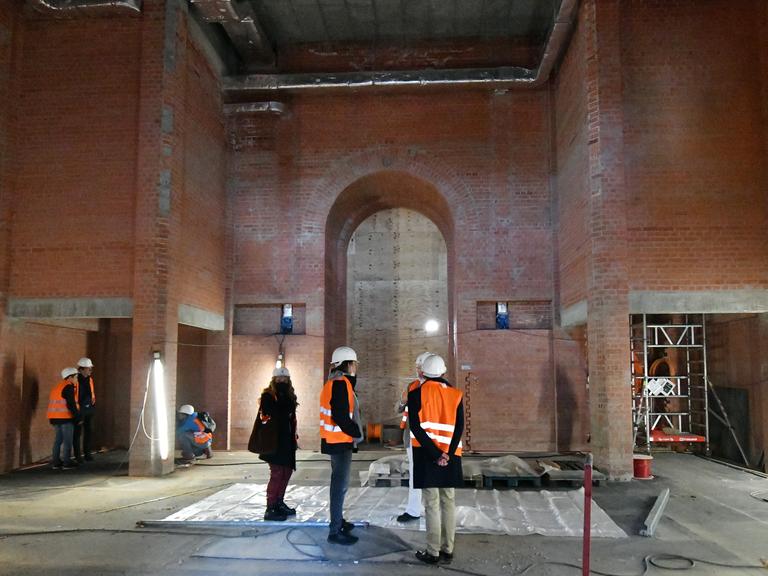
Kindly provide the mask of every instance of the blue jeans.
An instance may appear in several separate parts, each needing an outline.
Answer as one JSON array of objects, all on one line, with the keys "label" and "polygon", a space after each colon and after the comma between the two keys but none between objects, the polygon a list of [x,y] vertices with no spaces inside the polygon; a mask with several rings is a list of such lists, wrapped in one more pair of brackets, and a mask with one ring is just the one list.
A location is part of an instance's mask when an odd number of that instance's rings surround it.
[{"label": "blue jeans", "polygon": [[342,525],[344,500],[348,488],[352,457],[352,450],[346,450],[340,453],[330,455],[331,463],[330,502],[330,520],[329,533],[336,534],[340,532]]},{"label": "blue jeans", "polygon": [[[55,437],[52,452],[52,466],[61,466],[62,464],[70,464],[73,442],[74,424],[70,422],[65,423],[59,423],[53,424],[55,431]],[[61,456],[62,452],[64,455],[63,460]]]},{"label": "blue jeans", "polygon": [[194,439],[194,434],[190,432],[186,432],[177,436],[179,446],[182,452],[182,457],[187,457],[191,455],[195,457],[203,455],[206,448],[211,447],[211,442],[207,442],[206,444],[197,444]]}]

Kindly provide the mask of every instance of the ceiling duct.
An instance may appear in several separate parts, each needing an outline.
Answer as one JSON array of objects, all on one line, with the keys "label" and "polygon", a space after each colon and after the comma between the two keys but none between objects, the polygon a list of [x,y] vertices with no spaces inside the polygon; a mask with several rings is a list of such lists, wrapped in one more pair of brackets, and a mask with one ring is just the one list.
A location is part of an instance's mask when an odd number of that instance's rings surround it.
[{"label": "ceiling duct", "polygon": [[35,12],[42,15],[57,18],[68,18],[80,16],[110,16],[130,14],[137,15],[141,13],[142,1],[138,0],[27,0],[27,5]]},{"label": "ceiling duct", "polygon": [[251,6],[247,3],[237,4],[230,0],[190,0],[192,4],[204,21],[211,23],[218,23],[222,25],[235,48],[247,67],[253,65],[262,67],[275,65],[275,54],[268,37],[259,23]]},{"label": "ceiling duct", "polygon": [[[443,86],[488,86],[498,88],[517,86],[536,87],[546,82],[555,63],[560,56],[571,33],[578,5],[578,0],[562,0],[547,38],[539,65],[536,69],[513,67],[450,69],[439,70],[429,69],[410,71],[385,71],[334,73],[257,74],[225,78],[223,84],[225,92],[236,93],[319,90],[324,89],[381,87]],[[209,0],[216,3],[224,0]]]}]

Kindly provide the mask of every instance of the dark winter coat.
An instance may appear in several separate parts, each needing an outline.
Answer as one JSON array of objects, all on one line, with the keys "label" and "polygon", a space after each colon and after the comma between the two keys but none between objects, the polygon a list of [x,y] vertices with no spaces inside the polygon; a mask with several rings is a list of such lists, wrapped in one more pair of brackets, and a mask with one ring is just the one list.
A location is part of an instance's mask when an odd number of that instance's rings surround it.
[{"label": "dark winter coat", "polygon": [[269,463],[290,467],[295,470],[296,464],[297,437],[296,403],[287,398],[280,396],[275,397],[270,391],[264,391],[260,400],[260,410],[262,415],[271,417],[275,422],[277,429],[278,446],[276,452],[267,454],[261,454],[259,458]]},{"label": "dark winter coat", "polygon": [[[410,430],[422,446],[413,446],[413,482],[414,488],[451,487],[463,487],[463,475],[461,457],[454,455],[463,434],[464,422],[463,401],[457,407],[455,427],[449,449],[449,462],[445,467],[438,466],[437,462],[442,452],[429,437],[420,424],[419,413],[421,409],[421,386],[408,393],[408,406]],[[442,378],[428,378],[430,380],[450,384]]]}]

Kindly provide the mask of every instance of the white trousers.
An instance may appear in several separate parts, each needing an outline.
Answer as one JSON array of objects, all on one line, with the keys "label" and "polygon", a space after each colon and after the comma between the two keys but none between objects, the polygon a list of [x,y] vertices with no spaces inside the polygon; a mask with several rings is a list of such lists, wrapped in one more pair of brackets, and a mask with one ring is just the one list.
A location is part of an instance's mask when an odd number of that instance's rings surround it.
[{"label": "white trousers", "polygon": [[405,512],[411,515],[411,516],[420,517],[422,512],[422,490],[413,488],[413,472],[414,468],[412,448],[410,444],[407,447],[407,452],[409,471],[409,486],[408,501]]}]

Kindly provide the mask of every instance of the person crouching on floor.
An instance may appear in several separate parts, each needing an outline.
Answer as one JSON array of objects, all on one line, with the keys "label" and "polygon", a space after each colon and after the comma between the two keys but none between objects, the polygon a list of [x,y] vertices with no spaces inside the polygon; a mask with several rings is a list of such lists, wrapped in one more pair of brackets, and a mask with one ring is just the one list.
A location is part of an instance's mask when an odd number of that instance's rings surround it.
[{"label": "person crouching on floor", "polygon": [[197,413],[193,406],[187,404],[179,407],[177,414],[177,420],[176,435],[183,460],[192,460],[203,455],[207,458],[212,458],[212,452],[211,448],[213,435],[212,427],[209,427],[205,421],[210,419],[206,413]]}]

